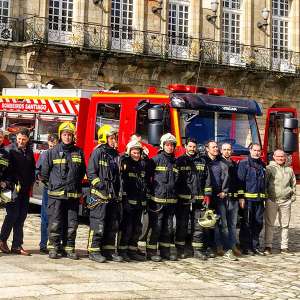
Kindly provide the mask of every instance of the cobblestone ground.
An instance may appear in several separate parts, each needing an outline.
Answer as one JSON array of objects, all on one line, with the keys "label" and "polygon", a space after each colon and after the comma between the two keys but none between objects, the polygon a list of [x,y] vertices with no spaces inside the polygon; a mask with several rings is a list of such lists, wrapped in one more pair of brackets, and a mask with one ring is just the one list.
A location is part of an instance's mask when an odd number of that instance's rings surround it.
[{"label": "cobblestone ground", "polygon": [[[88,229],[86,225],[81,225],[78,232],[78,248],[81,255],[81,261],[72,261],[67,259],[49,260],[46,256],[38,254],[39,230],[40,219],[38,215],[29,215],[25,227],[25,247],[34,254],[30,257],[0,254],[1,279],[0,284],[0,298],[45,299],[147,299],[155,298],[160,299],[164,298],[179,299],[300,299],[300,197],[293,206],[290,234],[290,248],[294,254],[285,255],[279,254],[277,238],[275,245],[276,252],[271,256],[242,257],[238,262],[230,262],[221,257],[203,262],[198,261],[192,258],[177,262],[154,263],[150,262],[136,263],[113,263],[99,264],[89,261],[86,256],[86,240]],[[0,210],[0,222],[2,223],[4,212]]]}]

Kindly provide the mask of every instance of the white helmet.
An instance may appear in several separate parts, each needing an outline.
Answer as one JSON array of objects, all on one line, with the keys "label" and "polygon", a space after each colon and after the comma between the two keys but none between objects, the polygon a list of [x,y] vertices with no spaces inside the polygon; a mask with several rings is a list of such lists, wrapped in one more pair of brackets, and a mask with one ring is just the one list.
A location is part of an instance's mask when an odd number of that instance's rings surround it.
[{"label": "white helmet", "polygon": [[175,136],[170,133],[167,133],[163,135],[160,140],[160,147],[163,151],[163,147],[166,142],[170,142],[176,145],[177,142]]},{"label": "white helmet", "polygon": [[126,154],[129,155],[130,155],[130,151],[133,149],[141,149],[139,150],[143,151],[143,147],[141,143],[135,140],[133,140],[129,142],[126,147]]}]

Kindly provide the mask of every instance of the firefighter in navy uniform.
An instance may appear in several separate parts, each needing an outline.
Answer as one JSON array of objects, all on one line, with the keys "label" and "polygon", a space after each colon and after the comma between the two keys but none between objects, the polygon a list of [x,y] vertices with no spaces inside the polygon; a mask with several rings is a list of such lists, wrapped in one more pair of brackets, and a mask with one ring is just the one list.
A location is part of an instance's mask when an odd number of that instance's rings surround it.
[{"label": "firefighter in navy uniform", "polygon": [[98,141],[99,145],[93,151],[89,160],[87,174],[91,185],[90,192],[90,197],[88,200],[88,206],[90,209],[90,228],[88,244],[89,259],[101,263],[107,260],[112,260],[118,262],[123,261],[122,257],[116,254],[116,248],[115,241],[119,228],[120,216],[121,214],[119,197],[120,187],[119,156],[117,149],[117,130],[110,125],[106,124],[99,128],[98,133]]},{"label": "firefighter in navy uniform", "polygon": [[41,173],[41,179],[48,187],[48,197],[49,195],[48,205],[49,225],[48,223],[49,241],[48,245],[49,251],[49,258],[55,259],[60,257],[60,251],[63,246],[62,255],[72,259],[78,259],[75,249],[75,242],[78,223],[78,219],[79,199],[81,195],[82,181],[85,174],[85,164],[83,150],[74,145],[75,127],[71,122],[64,122],[59,126],[58,133],[60,141],[53,149],[49,150],[42,164]]},{"label": "firefighter in navy uniform", "polygon": [[239,163],[238,168],[238,176],[243,192],[244,197],[239,200],[242,211],[241,223],[239,236],[240,244],[243,254],[248,254],[252,255],[256,254],[261,255],[265,255],[259,248],[259,236],[263,226],[264,204],[266,196],[266,176],[265,174],[266,170],[265,165],[261,159],[261,146],[255,143],[249,146],[250,155]]},{"label": "firefighter in navy uniform", "polygon": [[[173,217],[174,217],[177,198],[175,186],[178,178],[178,171],[175,164],[176,160],[174,154],[176,143],[176,139],[172,134],[168,133],[162,136],[160,140],[160,153],[150,161],[151,191],[151,198],[148,209],[149,217],[149,234],[146,247],[147,253],[147,258],[153,261],[161,261],[161,259],[173,260],[177,260],[177,256],[175,252],[170,250],[175,250],[175,246],[173,243]],[[157,247],[159,243],[160,256],[157,253]]]},{"label": "firefighter in navy uniform", "polygon": [[186,149],[186,153],[178,158],[176,163],[179,173],[177,188],[178,200],[176,211],[176,234],[175,243],[177,250],[178,258],[185,258],[185,245],[188,229],[189,218],[191,213],[192,218],[191,220],[192,246],[194,258],[195,257],[206,261],[205,249],[207,248],[206,241],[206,230],[199,225],[198,220],[204,215],[205,207],[209,204],[211,194],[210,177],[206,162],[197,151],[197,141],[193,139],[188,139],[185,146]]},{"label": "firefighter in navy uniform", "polygon": [[132,260],[142,261],[146,258],[138,253],[138,241],[142,231],[141,219],[143,210],[146,208],[147,186],[146,161],[142,159],[143,147],[140,142],[133,140],[127,144],[126,153],[121,159],[121,166],[122,192],[123,216],[120,228],[120,234],[119,253],[126,262]]}]

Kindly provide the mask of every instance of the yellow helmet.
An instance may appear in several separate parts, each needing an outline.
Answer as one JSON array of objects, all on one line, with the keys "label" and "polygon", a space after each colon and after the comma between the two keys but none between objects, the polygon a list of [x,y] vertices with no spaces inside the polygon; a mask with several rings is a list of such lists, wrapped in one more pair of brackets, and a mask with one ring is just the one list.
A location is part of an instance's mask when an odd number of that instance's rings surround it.
[{"label": "yellow helmet", "polygon": [[63,131],[67,131],[74,135],[75,137],[75,126],[72,122],[68,121],[61,123],[58,129],[58,135],[60,139],[61,134]]},{"label": "yellow helmet", "polygon": [[107,143],[107,137],[111,136],[118,133],[118,130],[112,126],[107,124],[105,124],[99,128],[97,133],[98,137],[98,143],[105,144]]}]

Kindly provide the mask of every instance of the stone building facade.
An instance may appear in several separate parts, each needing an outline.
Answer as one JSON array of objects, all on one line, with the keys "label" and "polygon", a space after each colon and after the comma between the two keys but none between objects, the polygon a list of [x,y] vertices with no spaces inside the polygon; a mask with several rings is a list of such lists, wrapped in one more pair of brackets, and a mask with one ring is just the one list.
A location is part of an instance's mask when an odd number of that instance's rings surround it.
[{"label": "stone building facade", "polygon": [[265,108],[274,105],[286,105],[299,106],[300,92],[300,25],[300,0],[57,0],[0,0],[0,87],[22,87],[31,82],[44,84],[51,83],[56,87],[69,88],[84,88],[102,86],[107,89],[142,91],[150,85],[157,86],[162,92],[169,83],[183,83],[224,87],[227,95],[259,99]]}]

